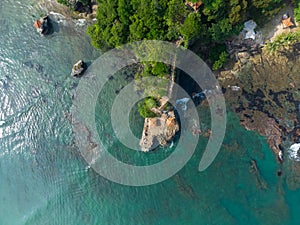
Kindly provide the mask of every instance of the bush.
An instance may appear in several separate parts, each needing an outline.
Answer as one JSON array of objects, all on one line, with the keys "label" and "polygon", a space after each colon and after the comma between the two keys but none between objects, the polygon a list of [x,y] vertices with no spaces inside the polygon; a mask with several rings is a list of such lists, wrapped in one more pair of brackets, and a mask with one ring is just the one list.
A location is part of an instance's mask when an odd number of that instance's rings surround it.
[{"label": "bush", "polygon": [[295,19],[297,22],[300,21],[300,0],[296,0],[294,4],[294,15]]},{"label": "bush", "polygon": [[213,70],[217,70],[222,68],[226,63],[227,62],[228,54],[224,51],[219,55],[219,59],[214,62],[212,68]]},{"label": "bush", "polygon": [[198,13],[190,13],[184,21],[184,22],[180,30],[181,34],[182,34],[185,45],[185,47],[187,47],[197,39],[201,37],[202,31],[201,15]]},{"label": "bush", "polygon": [[221,69],[225,64],[227,61],[228,55],[226,51],[226,45],[224,44],[216,44],[211,50],[209,54],[209,59],[211,60],[212,64],[212,69],[215,70]]},{"label": "bush", "polygon": [[138,103],[138,111],[142,117],[147,118],[152,118],[158,116],[153,112],[151,110],[151,108],[154,108],[158,106],[157,100],[152,97],[148,97]]},{"label": "bush", "polygon": [[275,38],[272,42],[268,42],[266,45],[266,50],[270,53],[275,53],[281,51],[285,51],[287,50],[294,45],[300,43],[300,31],[295,32],[283,33],[275,37]]},{"label": "bush", "polygon": [[57,0],[57,2],[61,4],[66,5],[68,6],[69,4],[68,0]]},{"label": "bush", "polygon": [[168,66],[166,64],[159,62],[158,62],[154,64],[151,71],[153,75],[160,77],[164,76],[164,75],[168,74],[169,70],[168,72]]}]

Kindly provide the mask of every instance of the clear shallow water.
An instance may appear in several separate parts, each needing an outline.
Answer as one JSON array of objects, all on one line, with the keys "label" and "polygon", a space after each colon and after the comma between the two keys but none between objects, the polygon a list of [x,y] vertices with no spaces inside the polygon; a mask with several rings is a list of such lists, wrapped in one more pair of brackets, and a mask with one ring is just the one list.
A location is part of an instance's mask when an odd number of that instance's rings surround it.
[{"label": "clear shallow water", "polygon": [[[216,160],[209,169],[201,173],[197,172],[198,164],[207,139],[201,138],[196,151],[189,163],[175,176],[161,183],[145,187],[127,187],[113,183],[86,169],[87,165],[82,158],[79,151],[73,143],[74,139],[68,113],[72,103],[72,96],[78,81],[70,77],[70,68],[79,58],[90,62],[98,57],[99,53],[90,47],[88,38],[83,35],[84,27],[75,27],[73,21],[61,22],[59,31],[46,38],[41,38],[32,26],[34,19],[45,11],[34,0],[17,2],[10,0],[2,0],[0,7],[0,141],[0,225],[33,225],[47,224],[51,225],[114,224],[179,224],[297,224],[297,216],[299,212],[300,192],[288,190],[284,179],[276,176],[277,166],[273,156],[264,139],[251,132],[247,132],[240,126],[237,118],[233,114],[229,114],[227,132],[223,147]],[[108,130],[99,130],[101,136],[109,140],[112,150],[118,158],[130,161],[140,157],[118,145],[113,134]],[[162,150],[144,156],[143,161],[152,163],[168,154],[168,149]],[[260,177],[249,173],[251,159],[256,159],[260,172]],[[100,104],[98,119],[105,122],[109,118]],[[124,80],[113,80],[109,85],[116,90],[124,84]],[[199,109],[201,119],[209,121],[208,112],[204,109]],[[141,126],[143,121],[133,119],[132,125],[137,131]],[[115,94],[114,90],[103,97],[109,99]]]}]

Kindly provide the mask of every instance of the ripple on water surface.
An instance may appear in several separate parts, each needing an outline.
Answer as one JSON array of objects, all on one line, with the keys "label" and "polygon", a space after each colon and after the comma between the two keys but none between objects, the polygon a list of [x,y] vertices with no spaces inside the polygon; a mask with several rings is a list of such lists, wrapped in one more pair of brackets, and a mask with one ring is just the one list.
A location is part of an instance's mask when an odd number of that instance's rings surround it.
[{"label": "ripple on water surface", "polygon": [[50,213],[49,217],[42,216],[43,222],[36,222],[42,213],[49,208],[52,212],[69,214],[66,209],[62,209],[64,199],[63,192],[69,184],[87,173],[72,143],[73,139],[71,125],[67,116],[71,103],[71,91],[78,81],[70,77],[70,70],[73,64],[80,59],[91,61],[100,54],[89,45],[89,39],[82,34],[85,28],[76,27],[76,31],[68,26],[74,22],[60,25],[60,30],[49,37],[42,37],[38,34],[33,26],[33,21],[46,12],[35,0],[31,1],[22,1],[2,0],[0,6],[0,93],[0,178],[1,182],[0,189],[0,224],[6,225],[31,224],[68,224],[68,220],[62,221],[63,217]]}]

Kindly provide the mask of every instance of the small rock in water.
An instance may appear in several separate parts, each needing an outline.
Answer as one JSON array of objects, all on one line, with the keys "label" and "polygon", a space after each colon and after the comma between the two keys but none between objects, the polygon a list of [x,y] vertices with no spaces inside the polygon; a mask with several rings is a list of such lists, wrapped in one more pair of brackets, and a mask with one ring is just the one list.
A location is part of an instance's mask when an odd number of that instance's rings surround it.
[{"label": "small rock in water", "polygon": [[278,154],[278,159],[281,164],[283,161],[283,153],[281,149]]},{"label": "small rock in water", "polygon": [[43,103],[47,103],[47,101],[46,97],[42,97],[42,101]]},{"label": "small rock in water", "polygon": [[34,99],[35,98],[39,97],[40,93],[40,91],[35,87],[31,87],[31,95]]},{"label": "small rock in water", "polygon": [[78,83],[73,82],[75,83],[70,83],[72,84],[68,87],[71,89],[72,89],[76,88],[77,84]]},{"label": "small rock in water", "polygon": [[34,63],[31,61],[27,61],[23,63],[23,65],[31,69],[35,69],[38,73],[43,74],[44,72],[44,67],[42,65],[35,63]]},{"label": "small rock in water", "polygon": [[9,85],[7,81],[3,80],[0,80],[0,84],[2,84],[3,89],[8,89]]},{"label": "small rock in water", "polygon": [[40,34],[45,35],[49,34],[50,29],[50,25],[51,25],[49,20],[49,16],[47,15],[43,17],[38,20],[37,19],[34,23],[34,26]]},{"label": "small rock in water", "polygon": [[78,62],[74,64],[72,69],[71,76],[79,76],[83,74],[87,68],[87,66],[85,62],[82,61],[84,60],[79,60]]},{"label": "small rock in water", "polygon": [[34,64],[30,61],[26,61],[28,62],[24,62],[23,65],[29,67],[29,68],[33,68],[34,66]]}]

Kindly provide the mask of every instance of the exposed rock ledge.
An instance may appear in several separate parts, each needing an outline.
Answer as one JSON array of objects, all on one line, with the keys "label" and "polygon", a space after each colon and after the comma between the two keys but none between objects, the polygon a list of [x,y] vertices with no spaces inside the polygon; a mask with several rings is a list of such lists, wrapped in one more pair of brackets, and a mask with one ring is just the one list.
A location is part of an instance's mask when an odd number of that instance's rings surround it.
[{"label": "exposed rock ledge", "polygon": [[177,131],[179,131],[179,125],[176,119],[175,114],[173,110],[169,111],[162,111],[163,106],[167,103],[167,99],[166,98],[162,98],[160,102],[161,102],[161,106],[158,108],[152,110],[161,115],[159,116],[161,117],[149,118],[145,118],[144,126],[141,139],[140,144],[142,151],[147,152],[155,148],[159,145],[164,146],[174,137]]},{"label": "exposed rock ledge", "polygon": [[250,110],[247,112],[249,116],[251,113],[251,118],[244,117],[242,122],[240,123],[248,130],[255,130],[261,135],[266,137],[267,138],[267,142],[272,150],[277,156],[279,161],[283,160],[282,159],[280,155],[282,154],[280,148],[280,146],[282,142],[281,137],[282,137],[281,130],[275,120],[275,119],[269,117],[265,114],[259,111],[250,111]]}]

